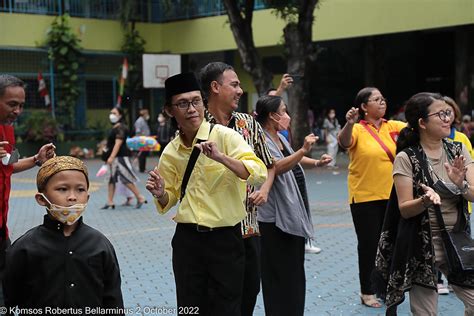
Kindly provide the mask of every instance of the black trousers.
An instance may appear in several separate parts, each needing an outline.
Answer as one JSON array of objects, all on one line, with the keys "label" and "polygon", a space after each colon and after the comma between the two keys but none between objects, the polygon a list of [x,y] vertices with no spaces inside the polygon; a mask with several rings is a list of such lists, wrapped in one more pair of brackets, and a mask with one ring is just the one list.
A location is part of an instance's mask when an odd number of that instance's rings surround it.
[{"label": "black trousers", "polygon": [[175,234],[172,240],[173,256],[173,268],[176,286],[178,313],[188,314],[193,312],[199,315],[220,316],[240,316],[241,298],[243,285],[244,265],[244,247],[239,223],[235,226],[208,232],[198,232],[195,227],[184,224],[177,224]]},{"label": "black trousers", "polygon": [[149,154],[150,153],[146,151],[142,151],[138,153],[139,171],[141,172],[145,172],[146,170],[146,160]]},{"label": "black trousers", "polygon": [[304,312],[306,285],[305,271],[304,267],[305,245],[305,238],[285,233],[276,227],[275,223],[267,223],[259,222],[261,234],[261,263],[262,285],[265,313],[266,316],[285,316],[289,315],[296,316],[302,316]]},{"label": "black trousers", "polygon": [[375,260],[377,248],[383,223],[386,208],[388,200],[378,200],[376,201],[358,203],[351,203],[350,208],[358,242],[357,251],[358,249],[360,290],[362,294],[375,294],[371,282],[371,274],[375,267]]},{"label": "black trousers", "polygon": [[6,265],[5,267],[6,255],[6,251],[11,244],[11,242],[9,238],[5,239],[7,240],[0,241],[0,307],[6,306],[5,305],[4,293],[3,288],[3,282],[5,271]]},{"label": "black trousers", "polygon": [[260,280],[261,276],[260,269],[260,259],[261,241],[259,236],[248,237],[244,239],[245,255],[245,263],[244,280],[242,296],[241,315],[244,316],[252,316],[260,288]]}]

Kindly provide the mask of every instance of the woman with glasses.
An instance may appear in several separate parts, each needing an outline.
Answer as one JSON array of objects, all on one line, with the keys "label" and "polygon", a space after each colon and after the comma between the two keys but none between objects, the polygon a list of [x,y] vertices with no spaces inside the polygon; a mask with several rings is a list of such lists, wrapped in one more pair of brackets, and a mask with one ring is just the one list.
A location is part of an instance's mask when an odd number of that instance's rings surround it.
[{"label": "woman with glasses", "polygon": [[371,274],[374,268],[375,256],[382,226],[386,207],[393,181],[391,176],[393,161],[395,154],[397,137],[400,131],[406,124],[400,121],[384,120],[387,107],[386,100],[378,89],[373,87],[366,87],[359,91],[355,99],[354,105],[346,114],[346,123],[339,134],[338,139],[340,146],[348,150],[350,159],[348,178],[349,203],[358,243],[360,294],[361,303],[369,307],[378,308],[382,306],[375,296],[371,280]]},{"label": "woman with glasses", "polygon": [[[420,93],[410,97],[406,107],[407,128],[402,130],[397,145],[397,153],[393,169],[393,176],[396,193],[391,196],[377,254],[376,267],[383,279],[388,314],[396,313],[396,306],[404,300],[404,291],[409,291],[411,312],[415,315],[437,315],[438,296],[436,271],[438,269],[446,275],[456,294],[465,305],[465,315],[474,315],[474,274],[454,272],[449,269],[443,243],[443,226],[449,231],[454,230],[467,232],[470,225],[469,215],[467,209],[467,201],[474,201],[474,164],[465,146],[461,143],[446,140],[450,133],[452,116],[452,109],[441,95],[432,93]],[[437,210],[443,219],[444,225],[438,221]]]},{"label": "woman with glasses", "polygon": [[[470,155],[474,160],[474,152],[472,148],[472,145],[468,137],[464,134],[455,129],[460,128],[461,122],[461,112],[459,107],[453,99],[447,96],[442,97],[446,103],[451,107],[451,116],[450,114],[451,128],[450,134],[448,137],[450,140],[460,142],[464,144]],[[440,272],[438,272],[438,285],[437,283],[438,290],[438,294],[449,294],[449,288],[445,285]],[[468,203],[468,209],[469,213],[472,213],[472,207],[471,203]]]},{"label": "woman with glasses", "polygon": [[204,315],[219,315],[240,316],[245,264],[245,251],[240,222],[246,217],[245,197],[246,193],[246,182],[252,185],[261,185],[267,177],[267,168],[239,133],[219,124],[212,125],[204,120],[204,106],[199,84],[193,73],[182,73],[168,78],[165,82],[165,112],[179,124],[179,135],[170,142],[161,155],[158,166],[151,172],[145,187],[153,194],[156,208],[160,214],[164,214],[179,203],[174,220],[177,224],[172,243],[172,258],[178,308],[189,313]]}]

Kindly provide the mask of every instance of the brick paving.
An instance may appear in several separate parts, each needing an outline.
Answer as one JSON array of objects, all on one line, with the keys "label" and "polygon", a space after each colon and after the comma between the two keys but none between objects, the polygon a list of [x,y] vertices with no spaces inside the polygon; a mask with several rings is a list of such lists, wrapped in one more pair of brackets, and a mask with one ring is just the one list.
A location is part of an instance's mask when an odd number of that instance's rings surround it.
[{"label": "brick paving", "polygon": [[[95,174],[102,164],[97,160],[88,160],[87,164],[89,168],[92,182],[91,198],[87,210],[84,215],[85,222],[103,232],[112,242],[116,250],[121,269],[122,279],[122,290],[126,307],[131,308],[133,315],[170,315],[170,311],[165,308],[175,309],[174,281],[171,263],[171,248],[170,244],[175,225],[172,220],[173,212],[161,216],[155,211],[150,195],[146,194],[149,203],[139,210],[128,207],[119,206],[125,199],[115,197],[116,209],[100,210],[106,200],[106,185],[101,178],[96,178]],[[306,172],[309,196],[316,233],[316,244],[324,250],[319,254],[306,254],[306,263],[307,291],[306,296],[306,315],[384,315],[385,309],[373,309],[361,305],[358,296],[358,279],[356,247],[356,238],[347,201],[346,172],[347,158],[340,154],[341,168],[336,170],[318,169]],[[36,168],[13,176],[11,207],[9,218],[9,227],[13,241],[27,230],[41,223],[44,209],[34,202]],[[452,294],[439,297],[439,315],[463,315],[463,304]],[[264,315],[263,302],[260,294],[254,315]],[[399,315],[410,315],[408,300],[399,307]],[[139,187],[143,193],[146,175],[140,174],[141,181]],[[158,161],[153,157],[148,162],[149,168]]]}]

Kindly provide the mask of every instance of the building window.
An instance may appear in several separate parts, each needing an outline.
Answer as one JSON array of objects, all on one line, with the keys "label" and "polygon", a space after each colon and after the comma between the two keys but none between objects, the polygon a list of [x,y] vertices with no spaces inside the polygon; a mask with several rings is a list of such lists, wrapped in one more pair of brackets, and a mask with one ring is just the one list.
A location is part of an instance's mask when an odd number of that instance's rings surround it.
[{"label": "building window", "polygon": [[114,80],[103,81],[105,80],[86,80],[86,93],[87,109],[108,109],[112,108],[115,104],[116,100],[114,100]]}]

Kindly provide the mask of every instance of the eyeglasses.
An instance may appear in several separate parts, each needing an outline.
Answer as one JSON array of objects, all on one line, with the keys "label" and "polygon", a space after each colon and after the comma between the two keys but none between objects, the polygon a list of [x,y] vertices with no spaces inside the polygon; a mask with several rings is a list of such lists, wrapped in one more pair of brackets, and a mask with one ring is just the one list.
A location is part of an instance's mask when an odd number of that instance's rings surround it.
[{"label": "eyeglasses", "polygon": [[175,106],[179,109],[184,111],[190,109],[188,108],[192,105],[195,107],[193,108],[198,108],[202,106],[203,106],[203,100],[201,99],[193,99],[192,101],[182,100],[174,104],[170,104],[173,106]]},{"label": "eyeglasses", "polygon": [[452,111],[448,109],[449,110],[442,110],[438,112],[426,115],[428,117],[436,115],[441,119],[439,120],[446,121],[448,119],[450,119],[453,113]]},{"label": "eyeglasses", "polygon": [[385,102],[386,104],[387,100],[387,99],[383,97],[378,97],[374,99],[368,99],[367,103],[368,102],[373,102],[371,101],[381,104],[383,102]]}]

